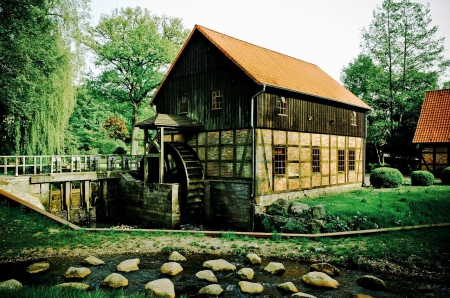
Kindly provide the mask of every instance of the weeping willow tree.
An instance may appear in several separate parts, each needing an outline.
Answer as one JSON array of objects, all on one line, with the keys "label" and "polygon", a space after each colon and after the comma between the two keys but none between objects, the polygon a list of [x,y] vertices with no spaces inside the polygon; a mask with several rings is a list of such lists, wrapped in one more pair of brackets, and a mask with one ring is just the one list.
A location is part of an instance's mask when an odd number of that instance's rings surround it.
[{"label": "weeping willow tree", "polygon": [[70,0],[0,0],[0,87],[0,145],[0,154],[61,154],[64,149],[64,133],[75,104],[74,82],[76,78],[74,74],[79,73],[81,68],[73,61],[79,61],[80,54],[79,37],[74,33],[81,32],[80,21],[86,15],[78,11],[85,12],[87,0],[74,1]]}]

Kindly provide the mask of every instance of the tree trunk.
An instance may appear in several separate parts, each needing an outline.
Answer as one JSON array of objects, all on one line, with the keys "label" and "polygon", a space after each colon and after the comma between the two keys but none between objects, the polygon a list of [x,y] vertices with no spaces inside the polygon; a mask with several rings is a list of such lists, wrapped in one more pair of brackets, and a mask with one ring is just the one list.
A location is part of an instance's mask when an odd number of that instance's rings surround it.
[{"label": "tree trunk", "polygon": [[132,126],[133,126],[131,138],[132,145],[131,148],[131,154],[133,155],[137,155],[138,151],[138,134],[139,128],[134,126],[138,123],[138,106],[133,104],[133,115]]}]

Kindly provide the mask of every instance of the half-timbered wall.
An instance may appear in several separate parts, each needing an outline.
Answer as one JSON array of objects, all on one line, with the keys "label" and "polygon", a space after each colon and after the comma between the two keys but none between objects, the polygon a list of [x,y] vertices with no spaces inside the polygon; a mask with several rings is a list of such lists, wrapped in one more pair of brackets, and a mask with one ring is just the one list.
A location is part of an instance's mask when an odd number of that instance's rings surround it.
[{"label": "half-timbered wall", "polygon": [[203,165],[206,179],[250,180],[252,177],[252,135],[250,129],[241,129],[239,130],[230,130],[203,132],[190,136],[184,136],[179,134],[169,135],[165,135],[165,141],[185,141],[196,151]]},{"label": "half-timbered wall", "polygon": [[437,144],[433,145],[422,145],[424,146],[421,152],[421,170],[426,170],[431,172],[435,174],[435,175],[439,175],[442,170],[450,165],[450,145],[444,144]]},{"label": "half-timbered wall", "polygon": [[[363,138],[347,136],[340,136],[325,134],[320,134],[262,129],[257,129],[256,134],[256,166],[256,201],[260,206],[269,205],[282,194],[285,199],[287,193],[294,193],[292,198],[301,196],[298,192],[317,188],[332,187],[350,184],[361,184],[363,180],[363,142]],[[286,155],[285,164],[285,170],[281,174],[274,170],[274,148],[285,148]],[[318,149],[320,166],[319,172],[313,172],[313,149]],[[343,154],[343,165],[339,166],[338,154],[340,149]],[[349,153],[354,153],[353,166],[349,165],[350,158]]]}]

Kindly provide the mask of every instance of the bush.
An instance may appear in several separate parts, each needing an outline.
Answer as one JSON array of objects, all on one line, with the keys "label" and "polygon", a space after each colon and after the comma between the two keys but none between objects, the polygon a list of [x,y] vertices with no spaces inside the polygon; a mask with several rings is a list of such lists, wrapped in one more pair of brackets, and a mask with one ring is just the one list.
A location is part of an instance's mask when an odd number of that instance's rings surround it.
[{"label": "bush", "polygon": [[450,185],[450,167],[446,167],[448,168],[443,169],[441,173],[441,178],[442,184],[449,185]]},{"label": "bush", "polygon": [[374,169],[382,167],[389,167],[390,165],[386,163],[385,164],[373,163],[368,163],[367,166],[366,172],[367,170],[369,173],[373,171]]},{"label": "bush", "polygon": [[112,153],[115,154],[122,155],[127,154],[127,150],[122,147],[118,146],[120,147],[115,148],[117,149]]},{"label": "bush", "polygon": [[434,176],[431,172],[420,170],[416,170],[418,171],[413,171],[411,174],[411,184],[414,186],[429,186],[434,184]]},{"label": "bush", "polygon": [[378,188],[396,188],[403,183],[403,176],[399,170],[397,169],[385,167],[379,167],[381,168],[374,169],[370,175],[370,182],[373,187]]}]

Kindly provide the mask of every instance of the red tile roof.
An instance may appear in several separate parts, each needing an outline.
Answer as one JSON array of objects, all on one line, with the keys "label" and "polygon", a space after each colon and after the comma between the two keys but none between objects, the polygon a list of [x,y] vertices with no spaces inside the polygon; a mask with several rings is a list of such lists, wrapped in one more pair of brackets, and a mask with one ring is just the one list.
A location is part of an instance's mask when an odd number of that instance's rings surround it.
[{"label": "red tile roof", "polygon": [[251,44],[198,25],[196,25],[172,66],[175,65],[178,58],[194,32],[198,30],[251,78],[258,84],[289,90],[351,105],[367,109],[371,109],[368,105],[327,74],[317,66],[313,64],[282,54]]},{"label": "red tile roof", "polygon": [[413,143],[450,143],[450,89],[429,91],[426,92],[419,119],[413,140]]}]

